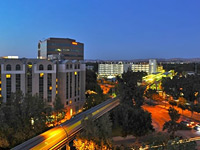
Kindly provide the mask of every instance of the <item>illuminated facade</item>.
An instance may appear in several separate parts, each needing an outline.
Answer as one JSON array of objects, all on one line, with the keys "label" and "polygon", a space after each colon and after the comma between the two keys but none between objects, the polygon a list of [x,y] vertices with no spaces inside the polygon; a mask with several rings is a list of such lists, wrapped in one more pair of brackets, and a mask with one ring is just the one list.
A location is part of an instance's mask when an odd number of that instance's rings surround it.
[{"label": "illuminated facade", "polygon": [[157,61],[154,59],[150,59],[149,62],[149,74],[156,73],[157,71]]},{"label": "illuminated facade", "polygon": [[48,59],[46,58],[53,59],[57,58],[59,59],[76,60],[83,60],[84,58],[84,44],[79,42],[76,42],[75,40],[67,38],[49,38],[43,41],[39,41],[38,46],[38,58],[41,59]]},{"label": "illuminated facade", "polygon": [[124,63],[120,61],[121,62],[103,62],[98,64],[98,72],[99,76],[105,77],[112,76],[119,76],[117,75],[121,76],[121,73],[122,75],[124,71],[128,71],[127,70],[130,65],[131,64],[124,64]]},{"label": "illuminated facade", "polygon": [[132,71],[135,72],[145,72],[149,73],[149,64],[147,63],[136,63],[132,64]]},{"label": "illuminated facade", "polygon": [[98,75],[101,77],[116,76],[120,76],[130,68],[131,68],[133,72],[145,72],[149,74],[156,73],[157,71],[157,63],[155,59],[151,59],[151,61],[150,59],[148,64],[148,62],[132,63],[128,63],[120,61],[121,62],[102,62],[98,64]]},{"label": "illuminated facade", "polygon": [[62,61],[54,61],[39,59],[0,59],[0,97],[3,97],[3,102],[9,101],[11,97],[11,93],[14,93],[19,90],[25,94],[26,93],[33,95],[37,94],[46,101],[48,105],[52,106],[57,94],[61,98],[62,102],[68,110],[68,112],[72,111],[72,115],[78,112],[82,108],[85,101],[85,65],[79,61],[66,60]]}]

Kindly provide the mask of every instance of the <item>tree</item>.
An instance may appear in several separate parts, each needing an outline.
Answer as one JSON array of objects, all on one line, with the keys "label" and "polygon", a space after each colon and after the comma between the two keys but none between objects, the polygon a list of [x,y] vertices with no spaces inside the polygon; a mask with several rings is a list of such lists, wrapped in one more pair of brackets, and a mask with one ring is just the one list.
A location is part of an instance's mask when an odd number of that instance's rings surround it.
[{"label": "tree", "polygon": [[97,85],[97,76],[95,72],[91,70],[88,70],[87,68],[86,73],[86,91],[89,90],[91,90],[96,91]]},{"label": "tree", "polygon": [[56,120],[56,124],[58,124],[60,120],[62,120],[64,117],[66,113],[64,110],[64,105],[61,100],[59,96],[56,96],[55,100],[53,104],[54,106],[54,111],[56,115],[55,116]]},{"label": "tree", "polygon": [[167,93],[167,94],[172,96],[174,99],[178,99],[180,97],[180,93],[181,83],[179,77],[180,76],[174,76],[173,79],[168,78],[170,77],[166,78],[163,78],[162,81],[162,85],[163,91]]},{"label": "tree", "polygon": [[177,106],[177,105],[176,101],[172,100],[169,100],[169,104],[173,106],[173,107],[176,106]]},{"label": "tree", "polygon": [[125,105],[121,105],[123,106],[118,107],[118,109],[116,109],[114,113],[118,114],[115,116],[114,120],[115,120],[119,121],[117,122],[122,129],[122,134],[125,138],[128,135],[132,135],[136,137],[137,138],[141,136],[145,135],[150,132],[154,131],[152,124],[151,114],[148,112],[141,109],[140,108],[136,109],[132,107],[128,107]]},{"label": "tree", "polygon": [[0,97],[0,108],[3,102],[3,97]]},{"label": "tree", "polygon": [[84,129],[83,132],[82,132],[78,135],[77,140],[74,140],[74,144],[75,146],[78,150],[87,149],[86,147],[89,147],[95,149],[111,149],[112,145],[110,140],[111,138],[112,128],[112,124],[110,120],[109,114],[106,114],[94,122],[92,115],[90,115],[84,119],[83,119],[81,123]]},{"label": "tree", "polygon": [[18,90],[18,92],[12,94],[10,101],[7,103],[2,103],[2,105],[0,108],[0,122],[1,126],[0,131],[0,148],[9,148],[13,147],[18,144],[23,142],[28,139],[46,130],[46,104],[43,99],[39,98],[38,95],[33,96],[29,95],[24,96],[22,92]]},{"label": "tree", "polygon": [[129,68],[127,72],[125,72],[122,74],[122,78],[118,78],[119,86],[119,94],[121,103],[124,104],[131,106],[133,106],[133,105],[137,108],[141,107],[144,101],[143,96],[145,88],[138,85],[138,83],[141,83],[143,75],[146,75],[142,72],[134,72]]},{"label": "tree", "polygon": [[171,134],[171,138],[174,138],[175,133],[179,128],[179,124],[177,123],[178,119],[179,121],[180,115],[177,110],[171,107],[168,109],[168,113],[169,115],[171,120],[166,122],[165,123],[163,126],[163,131],[167,129],[167,132]]},{"label": "tree", "polygon": [[149,88],[146,92],[145,94],[147,98],[152,99],[153,94],[159,94],[156,92],[157,91]]},{"label": "tree", "polygon": [[144,101],[143,95],[144,93],[145,87],[144,87],[139,84],[142,82],[142,76],[147,75],[142,72],[133,72],[129,67],[128,71],[123,73],[121,78],[118,77],[119,86],[120,104],[118,108],[116,110],[113,116],[114,120],[113,122],[118,124],[122,129],[122,134],[123,136],[132,135],[136,137],[137,138],[146,134],[149,132],[154,131],[152,124],[151,126],[152,121],[151,118],[151,114],[146,111],[143,110],[141,106],[143,105]]}]

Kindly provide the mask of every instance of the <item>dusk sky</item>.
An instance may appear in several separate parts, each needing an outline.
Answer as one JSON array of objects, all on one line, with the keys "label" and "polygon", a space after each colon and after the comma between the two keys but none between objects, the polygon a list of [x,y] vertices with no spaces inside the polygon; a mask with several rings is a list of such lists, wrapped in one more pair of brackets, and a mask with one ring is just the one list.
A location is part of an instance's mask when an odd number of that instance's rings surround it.
[{"label": "dusk sky", "polygon": [[37,45],[38,41],[51,37],[71,38],[76,40],[85,44],[85,59],[119,59],[123,60],[128,59],[151,58],[195,58],[200,57],[200,0],[0,0],[0,56],[15,55],[22,57],[37,58]]}]

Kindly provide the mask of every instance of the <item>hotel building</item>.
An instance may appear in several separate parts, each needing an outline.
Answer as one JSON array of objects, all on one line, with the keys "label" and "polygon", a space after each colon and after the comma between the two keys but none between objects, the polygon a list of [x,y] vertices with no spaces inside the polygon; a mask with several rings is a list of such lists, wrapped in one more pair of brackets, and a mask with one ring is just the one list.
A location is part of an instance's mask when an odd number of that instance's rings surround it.
[{"label": "hotel building", "polygon": [[118,76],[122,76],[121,75],[128,70],[128,68],[131,68],[133,72],[145,72],[149,74],[156,73],[157,71],[157,64],[156,60],[152,59],[148,61],[150,62],[149,63],[147,62],[133,63],[121,62],[123,61],[117,62],[100,62],[98,65],[98,73],[99,77]]},{"label": "hotel building", "polygon": [[38,46],[38,58],[41,59],[49,59],[47,58],[54,59],[58,57],[58,55],[61,59],[72,60],[83,60],[84,58],[84,44],[79,42],[77,42],[73,39],[65,38],[49,38],[42,41],[39,41]]},{"label": "hotel building", "polygon": [[131,64],[124,64],[124,63],[120,61],[121,62],[102,62],[98,64],[98,72],[99,76],[104,77],[113,76],[117,76],[123,74],[124,71],[128,71],[127,70],[130,65]]},{"label": "hotel building", "polygon": [[27,93],[33,95],[38,94],[41,98],[45,99],[48,105],[52,106],[57,94],[61,98],[62,102],[68,110],[71,115],[75,114],[82,109],[85,101],[85,64],[77,60],[57,60],[35,59],[28,59],[24,58],[22,59],[0,59],[0,97],[3,97],[3,102],[9,101],[11,97],[11,93],[15,93],[16,91],[21,90],[25,94]]}]

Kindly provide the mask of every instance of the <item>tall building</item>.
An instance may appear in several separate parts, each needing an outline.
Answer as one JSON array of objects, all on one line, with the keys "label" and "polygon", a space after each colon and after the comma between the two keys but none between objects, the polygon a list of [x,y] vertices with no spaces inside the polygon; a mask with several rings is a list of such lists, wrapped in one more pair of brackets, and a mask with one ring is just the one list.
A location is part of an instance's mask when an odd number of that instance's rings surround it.
[{"label": "tall building", "polygon": [[157,71],[157,61],[154,59],[150,59],[149,62],[149,74],[156,73]]},{"label": "tall building", "polygon": [[67,38],[49,38],[43,41],[39,41],[38,46],[38,58],[41,59],[46,59],[50,58],[51,59],[58,58],[70,60],[83,60],[84,58],[84,44],[79,42],[76,42],[75,40]]},{"label": "tall building", "polygon": [[68,60],[58,61],[38,59],[28,59],[22,58],[24,59],[0,59],[0,97],[3,97],[4,102],[8,101],[11,97],[11,93],[15,93],[16,91],[21,90],[24,94],[28,93],[32,95],[38,94],[41,98],[45,99],[48,105],[52,106],[57,94],[61,98],[62,102],[70,114],[71,115],[75,114],[82,109],[85,101],[85,64],[84,64],[77,60]]}]

